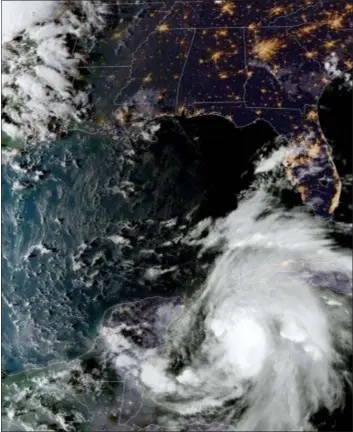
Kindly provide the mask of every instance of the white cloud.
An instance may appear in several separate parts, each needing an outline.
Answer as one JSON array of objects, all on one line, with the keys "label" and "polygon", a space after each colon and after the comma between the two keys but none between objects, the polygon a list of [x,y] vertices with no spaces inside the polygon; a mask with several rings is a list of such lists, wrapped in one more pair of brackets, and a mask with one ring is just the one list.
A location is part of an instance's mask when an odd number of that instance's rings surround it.
[{"label": "white cloud", "polygon": [[39,22],[47,21],[54,18],[61,11],[60,3],[57,1],[4,1],[2,4],[2,43],[8,42],[16,36],[16,34],[30,27]]},{"label": "white cloud", "polygon": [[78,66],[83,59],[83,55],[75,51],[73,55],[67,41],[67,35],[79,38],[92,38],[96,32],[104,26],[107,7],[102,1],[92,2],[84,0],[75,1],[75,10],[71,3],[58,1],[12,1],[3,3],[3,83],[2,87],[3,103],[2,130],[12,138],[31,144],[55,138],[58,134],[67,130],[71,121],[78,121],[87,113],[88,99],[86,93],[74,87],[73,81],[79,74]]}]

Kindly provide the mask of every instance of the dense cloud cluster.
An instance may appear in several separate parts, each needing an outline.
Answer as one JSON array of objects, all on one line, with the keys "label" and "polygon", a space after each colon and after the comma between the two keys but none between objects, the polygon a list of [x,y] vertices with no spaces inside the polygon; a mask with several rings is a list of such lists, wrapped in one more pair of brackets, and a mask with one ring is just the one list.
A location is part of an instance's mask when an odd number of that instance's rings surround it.
[{"label": "dense cloud cluster", "polygon": [[78,67],[85,60],[85,56],[80,52],[80,40],[93,37],[99,30],[103,29],[108,8],[103,2],[92,2],[81,0],[74,2],[59,2],[55,6],[54,2],[48,2],[48,7],[45,13],[46,19],[31,26],[15,34],[11,40],[5,41],[3,48],[3,60],[2,91],[3,97],[2,130],[13,139],[22,141],[29,144],[36,142],[54,138],[67,129],[71,121],[80,121],[87,111],[89,102],[86,92],[78,86],[80,76]]}]

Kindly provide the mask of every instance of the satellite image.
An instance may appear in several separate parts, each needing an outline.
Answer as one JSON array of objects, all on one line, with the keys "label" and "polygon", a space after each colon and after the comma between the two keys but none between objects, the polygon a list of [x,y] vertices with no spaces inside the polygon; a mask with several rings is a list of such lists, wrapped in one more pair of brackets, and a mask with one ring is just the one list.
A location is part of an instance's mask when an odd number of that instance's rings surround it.
[{"label": "satellite image", "polygon": [[176,431],[352,431],[352,287],[353,5],[347,0],[62,0],[30,1],[2,0],[2,95],[1,220],[2,248],[1,362],[2,368],[1,429],[5,431]]}]

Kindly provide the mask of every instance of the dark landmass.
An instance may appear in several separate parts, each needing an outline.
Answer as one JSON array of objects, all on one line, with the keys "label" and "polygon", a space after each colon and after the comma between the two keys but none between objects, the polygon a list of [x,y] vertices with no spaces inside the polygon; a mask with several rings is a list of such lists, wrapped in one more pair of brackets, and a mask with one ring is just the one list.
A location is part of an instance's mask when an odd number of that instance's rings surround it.
[{"label": "dark landmass", "polygon": [[[135,29],[118,49],[116,57],[108,61],[131,66],[131,75],[119,77],[122,90],[117,93],[116,104],[121,104],[137,92],[158,93],[160,109],[167,112],[176,112],[183,106],[189,109],[200,108],[210,114],[216,107],[224,116],[226,110],[239,127],[249,123],[249,117],[266,119],[281,133],[293,132],[299,128],[298,117],[305,121],[304,111],[307,105],[314,107],[327,80],[323,65],[333,50],[339,55],[339,69],[347,69],[351,58],[349,50],[352,38],[348,30],[352,25],[350,6],[343,2],[329,3],[312,2],[307,0],[235,2],[231,1],[215,2],[211,0],[195,2],[183,2],[171,1],[166,4],[146,3]],[[137,14],[139,6],[135,5],[129,9],[135,8]],[[123,6],[120,13],[127,13]]]},{"label": "dark landmass", "polygon": [[[306,148],[313,146],[304,161],[296,161],[290,175],[295,179],[301,177],[295,184],[304,201],[317,216],[330,219],[339,195],[339,183],[337,171],[320,136],[320,132],[317,120],[317,102],[324,88],[332,77],[325,66],[328,58],[334,54],[337,58],[337,69],[344,71],[349,69],[352,62],[351,49],[353,39],[349,31],[353,26],[351,6],[343,2],[327,3],[300,0],[251,2],[225,1],[217,3],[211,0],[191,2],[145,3],[132,31],[127,35],[120,37],[113,56],[106,56],[107,61],[120,66],[111,70],[109,88],[105,92],[116,92],[115,104],[119,109],[132,101],[143,110],[151,110],[156,114],[180,114],[185,111],[192,115],[199,114],[217,114],[230,118],[236,126],[243,127],[259,119],[267,121],[277,133],[299,145],[304,139]],[[308,134],[315,133],[317,143],[305,140]],[[135,9],[137,15],[138,5],[128,6],[130,14]],[[122,7],[120,13],[127,13]]]}]

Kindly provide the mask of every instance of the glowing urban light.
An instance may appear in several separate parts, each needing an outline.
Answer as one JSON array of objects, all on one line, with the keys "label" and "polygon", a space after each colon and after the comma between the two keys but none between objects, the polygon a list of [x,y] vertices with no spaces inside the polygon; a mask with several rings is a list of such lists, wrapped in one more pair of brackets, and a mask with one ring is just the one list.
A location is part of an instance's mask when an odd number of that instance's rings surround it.
[{"label": "glowing urban light", "polygon": [[286,10],[285,9],[283,6],[277,6],[272,8],[271,8],[269,12],[270,14],[270,16],[274,16],[279,15]]},{"label": "glowing urban light", "polygon": [[337,42],[333,40],[327,40],[329,41],[325,41],[323,45],[325,49],[332,49],[334,46],[335,48],[335,46]]},{"label": "glowing urban light", "polygon": [[160,32],[167,32],[169,31],[169,27],[168,24],[164,23],[157,26],[157,31]]},{"label": "glowing urban light", "polygon": [[344,16],[340,15],[336,13],[331,17],[330,18],[328,22],[328,27],[335,30],[339,29],[343,27],[343,22]]},{"label": "glowing urban light", "polygon": [[150,83],[152,80],[152,73],[149,73],[148,75],[144,77],[142,81],[144,82],[142,83]]},{"label": "glowing urban light", "polygon": [[282,42],[277,38],[272,38],[270,39],[262,40],[256,43],[252,50],[253,54],[261,60],[264,61],[268,61],[272,59],[283,46]]},{"label": "glowing urban light", "polygon": [[306,118],[308,120],[313,121],[317,120],[317,112],[315,110],[311,110],[307,113]]},{"label": "glowing urban light", "polygon": [[297,31],[298,36],[303,36],[308,35],[318,28],[318,25],[316,24],[309,24],[304,26]]},{"label": "glowing urban light", "polygon": [[344,66],[348,69],[352,69],[353,67],[353,61],[348,59],[344,61]]},{"label": "glowing urban light", "polygon": [[214,61],[212,62],[217,63],[221,58],[224,54],[224,52],[222,51],[215,51],[217,52],[213,52],[211,56],[211,61]]},{"label": "glowing urban light", "polygon": [[219,78],[223,80],[223,79],[227,79],[228,77],[228,76],[227,72],[220,72],[218,76],[219,76]]},{"label": "glowing urban light", "polygon": [[224,37],[228,35],[228,30],[226,29],[219,29],[221,30],[217,30],[216,33],[217,36],[221,36]]},{"label": "glowing urban light", "polygon": [[317,51],[308,51],[304,54],[307,59],[312,59],[316,57],[317,57],[318,53]]},{"label": "glowing urban light", "polygon": [[232,15],[234,14],[234,4],[230,2],[226,2],[221,8],[221,14],[227,15],[225,14]]},{"label": "glowing urban light", "polygon": [[255,23],[250,23],[247,27],[248,30],[253,31],[257,29],[258,27],[259,26]]}]

